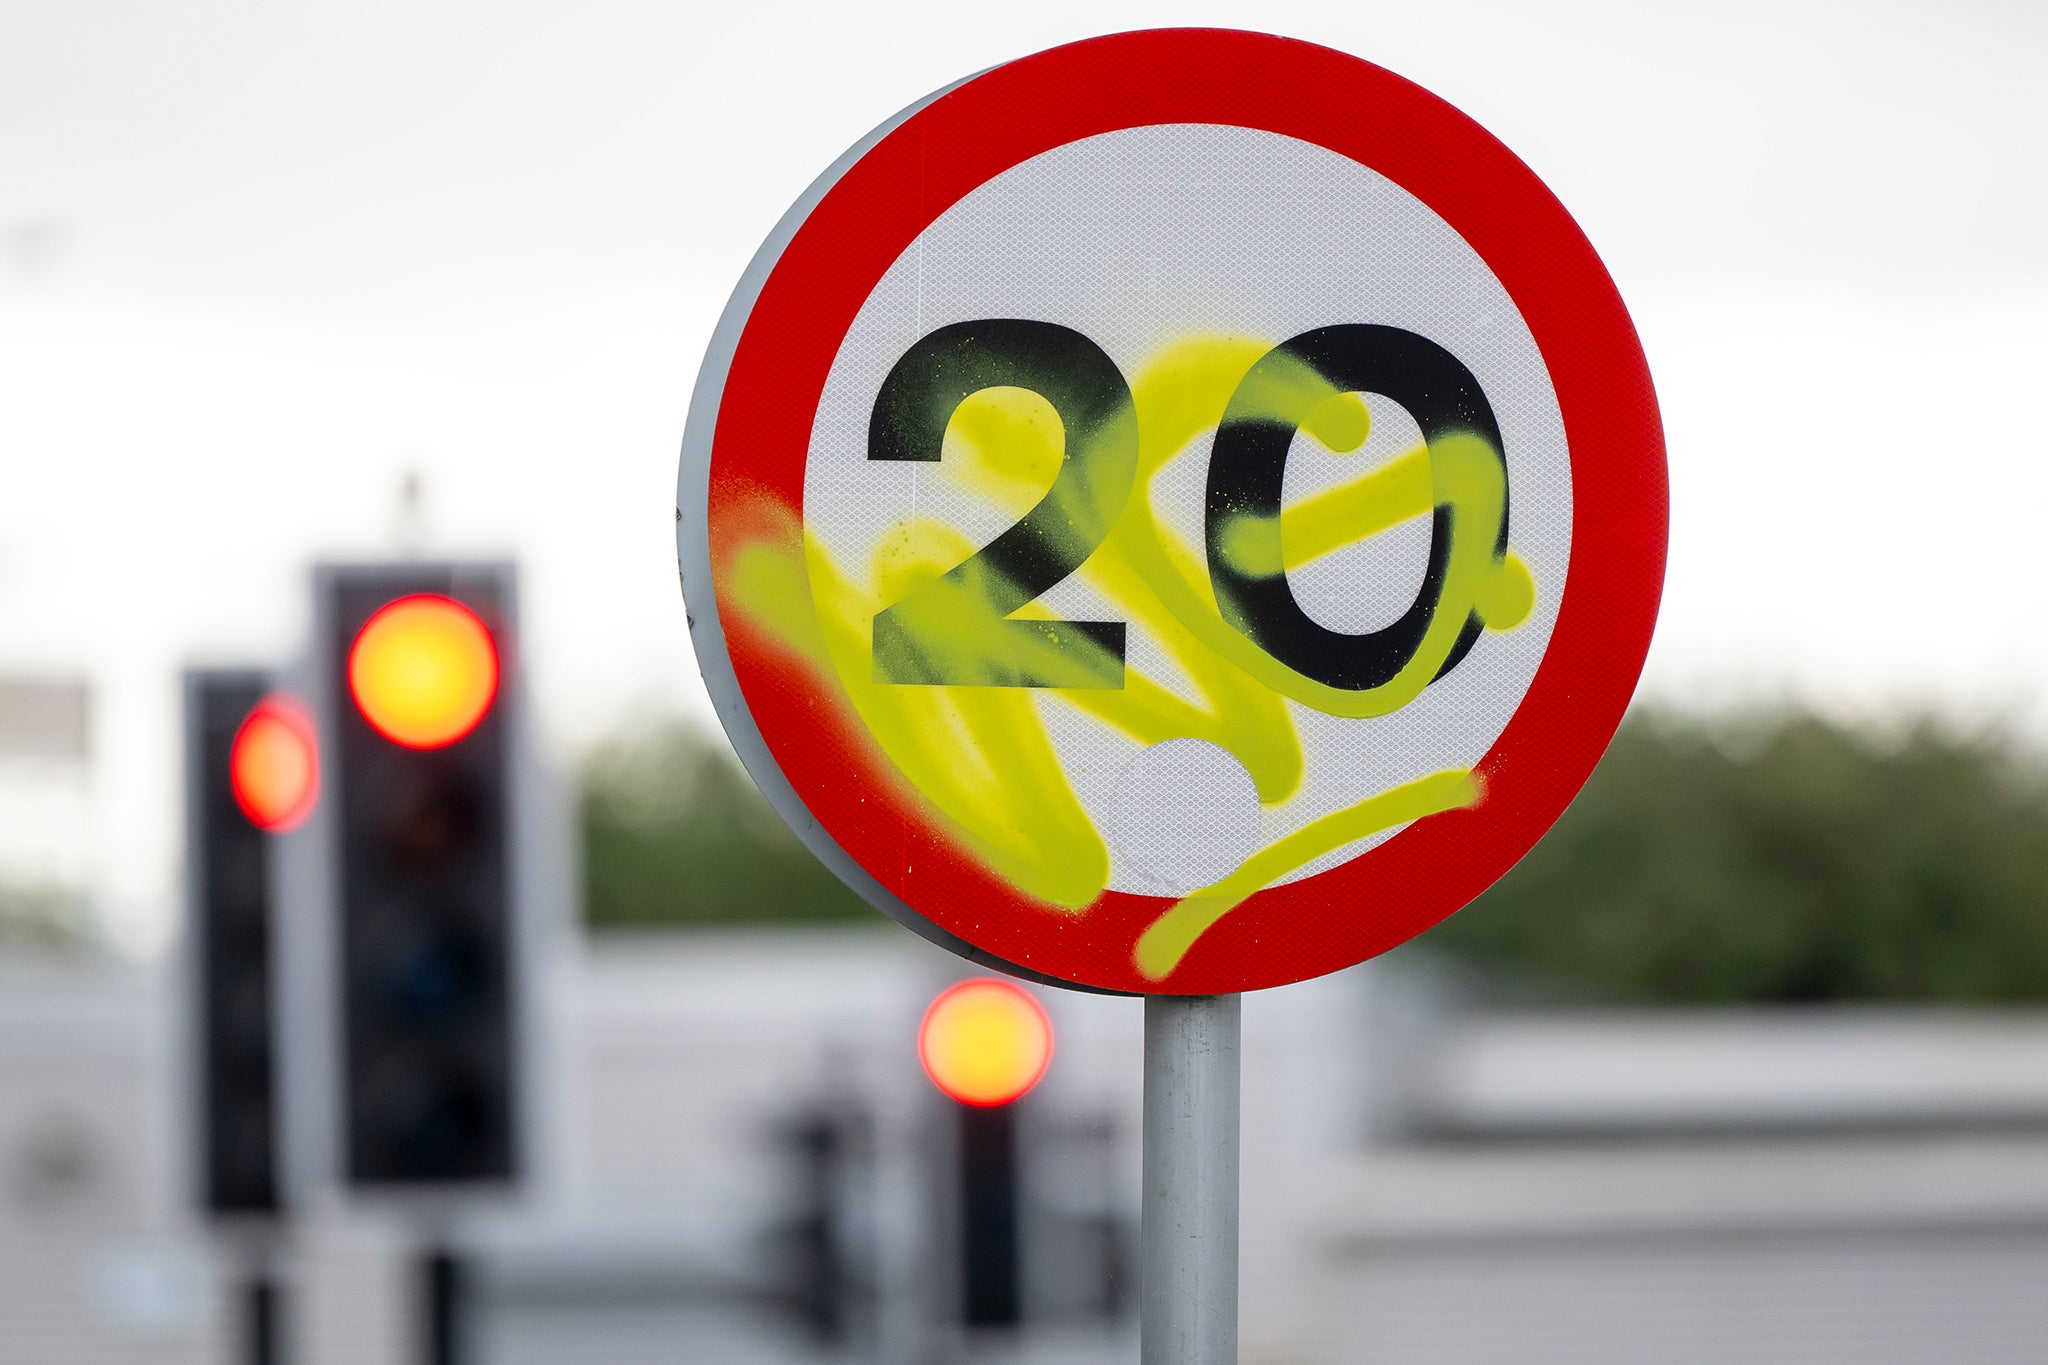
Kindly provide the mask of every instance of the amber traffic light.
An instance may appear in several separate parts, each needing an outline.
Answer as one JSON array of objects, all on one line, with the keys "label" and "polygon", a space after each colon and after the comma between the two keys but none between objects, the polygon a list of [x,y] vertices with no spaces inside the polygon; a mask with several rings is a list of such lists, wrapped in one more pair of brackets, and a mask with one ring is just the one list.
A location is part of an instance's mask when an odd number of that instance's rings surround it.
[{"label": "amber traffic light", "polygon": [[920,1059],[928,1076],[943,1093],[964,1104],[986,1107],[1006,1105],[1028,1093],[1044,1074],[1053,1050],[1053,1030],[1047,1013],[1030,991],[1001,978],[978,978],[958,983],[941,993],[927,1009],[919,1034]]},{"label": "amber traffic light", "polygon": [[492,704],[499,686],[499,657],[491,632],[469,606],[438,594],[416,592],[385,604],[362,626],[349,651],[347,667],[349,692],[360,713],[382,736],[411,749],[436,749],[455,743],[473,731]]}]

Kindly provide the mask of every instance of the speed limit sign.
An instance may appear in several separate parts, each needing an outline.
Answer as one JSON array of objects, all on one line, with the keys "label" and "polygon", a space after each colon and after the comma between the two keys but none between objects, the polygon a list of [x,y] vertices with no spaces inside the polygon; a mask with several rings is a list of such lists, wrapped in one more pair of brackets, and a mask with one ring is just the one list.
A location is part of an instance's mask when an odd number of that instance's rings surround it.
[{"label": "speed limit sign", "polygon": [[1533,173],[1480,126],[1417,86],[1356,58],[1299,42],[1243,32],[1172,29],[1093,39],[1002,65],[927,98],[864,138],[800,197],[745,272],[714,337],[691,404],[676,505],[680,565],[697,653],[719,714],[750,773],[812,850],[884,912],[978,961],[1056,983],[1147,993],[1222,994],[1281,984],[1346,967],[1402,942],[1467,903],[1526,852],[1570,801],[1606,746],[1632,693],[1653,627],[1665,560],[1666,484],[1660,424],[1644,356],[1614,286],[1579,228]]}]

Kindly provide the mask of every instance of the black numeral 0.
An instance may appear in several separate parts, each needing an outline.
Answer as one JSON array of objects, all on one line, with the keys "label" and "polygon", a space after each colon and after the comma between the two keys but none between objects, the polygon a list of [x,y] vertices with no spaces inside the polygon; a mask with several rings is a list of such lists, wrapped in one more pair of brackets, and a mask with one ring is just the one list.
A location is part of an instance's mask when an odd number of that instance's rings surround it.
[{"label": "black numeral 0", "polygon": [[995,319],[944,326],[921,339],[896,363],[880,389],[868,428],[869,459],[938,461],[951,416],[968,397],[990,388],[1015,387],[1037,393],[1056,410],[1064,430],[1063,462],[1047,494],[1019,521],[966,561],[918,587],[874,618],[872,675],[877,681],[902,684],[1115,689],[1124,686],[1125,623],[1006,618],[1068,576],[1096,550],[1124,508],[1138,467],[1137,425],[1131,392],[1118,366],[1094,343],[1073,329],[1037,321]]},{"label": "black numeral 0", "polygon": [[[1301,610],[1284,571],[1249,573],[1229,553],[1228,527],[1237,518],[1271,519],[1276,547],[1284,477],[1292,438],[1321,394],[1305,389],[1294,377],[1305,363],[1339,392],[1376,393],[1396,401],[1414,417],[1427,445],[1457,431],[1483,437],[1498,457],[1503,447],[1497,421],[1475,377],[1449,351],[1412,332],[1384,325],[1344,324],[1311,330],[1280,345],[1254,365],[1235,390],[1216,433],[1208,476],[1206,518],[1207,558],[1218,608],[1226,621],[1282,664],[1330,686],[1357,691],[1382,685],[1399,674],[1420,648],[1443,593],[1453,530],[1451,508],[1440,504],[1434,509],[1428,567],[1416,599],[1399,620],[1381,630],[1353,635],[1324,628]],[[1437,677],[1455,667],[1478,638],[1484,624],[1476,613],[1469,616]],[[1496,554],[1505,551],[1508,534],[1505,498],[1495,539]]]}]

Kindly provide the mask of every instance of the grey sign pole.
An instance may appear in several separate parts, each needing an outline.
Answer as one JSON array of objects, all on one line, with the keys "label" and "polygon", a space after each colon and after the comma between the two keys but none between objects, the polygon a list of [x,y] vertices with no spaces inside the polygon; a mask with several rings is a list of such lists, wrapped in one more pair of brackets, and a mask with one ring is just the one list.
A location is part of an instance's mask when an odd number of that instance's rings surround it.
[{"label": "grey sign pole", "polygon": [[1150,996],[1145,999],[1141,1303],[1141,1365],[1237,1365],[1237,1343],[1241,996]]}]

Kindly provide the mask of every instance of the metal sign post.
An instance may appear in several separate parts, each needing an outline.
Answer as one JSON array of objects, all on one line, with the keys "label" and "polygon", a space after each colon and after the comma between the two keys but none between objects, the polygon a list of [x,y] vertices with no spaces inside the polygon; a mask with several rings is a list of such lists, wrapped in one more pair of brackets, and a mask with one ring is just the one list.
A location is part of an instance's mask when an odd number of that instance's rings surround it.
[{"label": "metal sign post", "polygon": [[1241,995],[1153,996],[1145,1000],[1144,1052],[1141,1307],[1141,1365],[1236,1365],[1237,1355]]}]

